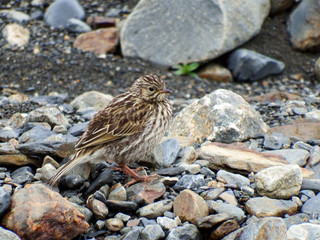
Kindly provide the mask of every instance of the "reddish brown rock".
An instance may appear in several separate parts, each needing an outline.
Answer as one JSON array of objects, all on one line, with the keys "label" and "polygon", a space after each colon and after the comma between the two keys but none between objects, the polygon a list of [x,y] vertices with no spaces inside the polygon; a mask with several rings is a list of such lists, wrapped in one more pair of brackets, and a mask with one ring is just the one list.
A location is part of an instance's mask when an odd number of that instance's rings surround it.
[{"label": "reddish brown rock", "polygon": [[116,29],[117,28],[106,28],[90,32],[81,34],[77,37],[74,43],[73,47],[81,49],[83,51],[90,51],[94,52],[97,56],[104,54],[108,52],[114,52],[118,43],[119,35]]},{"label": "reddish brown rock", "polygon": [[84,217],[70,202],[57,193],[51,190],[44,185],[40,184],[28,184],[22,189],[16,192],[12,197],[12,202],[9,210],[2,220],[1,224],[16,233],[23,239],[31,239],[44,240],[53,239],[68,240],[73,238],[78,235],[85,233],[89,226]]},{"label": "reddish brown rock", "polygon": [[211,232],[210,236],[210,240],[216,240],[220,239],[225,236],[234,231],[240,227],[236,220],[232,219],[233,220],[228,220],[222,223],[221,225]]},{"label": "reddish brown rock", "polygon": [[231,72],[226,68],[225,68],[220,65],[213,63],[211,63],[202,68],[198,71],[197,70],[197,74],[199,77],[218,82],[230,82],[233,80]]},{"label": "reddish brown rock", "polygon": [[197,224],[197,221],[202,218],[208,215],[209,213],[209,209],[207,204],[205,200],[200,196],[194,192],[190,190],[183,190],[175,199],[173,204],[173,208],[175,215],[179,217],[182,221],[188,221],[194,224]]}]

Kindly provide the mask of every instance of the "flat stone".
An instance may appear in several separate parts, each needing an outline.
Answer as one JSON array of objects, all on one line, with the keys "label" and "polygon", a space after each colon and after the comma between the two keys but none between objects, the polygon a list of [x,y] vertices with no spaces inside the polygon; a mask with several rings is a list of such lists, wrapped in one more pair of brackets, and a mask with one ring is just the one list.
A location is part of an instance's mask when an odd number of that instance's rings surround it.
[{"label": "flat stone", "polygon": [[245,207],[248,214],[253,215],[257,217],[272,217],[270,216],[278,217],[282,217],[286,214],[292,215],[296,213],[297,211],[298,206],[293,201],[287,200],[283,200],[273,199],[266,197],[256,197],[254,198],[250,198],[246,203]]},{"label": "flat stone", "polygon": [[[219,89],[194,102],[182,110],[174,119],[170,130],[169,135],[174,138],[178,136],[192,137],[195,142],[203,142],[204,140],[228,143],[240,141],[253,137],[254,135],[268,130],[268,126],[264,123],[260,114],[256,111],[239,95],[227,90]],[[233,116],[231,117],[226,118],[226,116]]]},{"label": "flat stone", "polygon": [[233,80],[233,78],[231,72],[226,68],[218,64],[214,63],[209,63],[209,64],[205,66],[197,71],[197,75],[201,78],[203,78],[211,81],[220,82],[232,82]]},{"label": "flat stone", "polygon": [[201,147],[198,152],[199,158],[209,160],[209,168],[214,169],[229,168],[235,170],[240,170],[248,172],[258,172],[261,170],[271,166],[282,165],[286,165],[289,163],[280,156],[266,153],[260,153],[260,152],[245,148],[227,144],[205,142]]},{"label": "flat stone", "polygon": [[258,172],[255,176],[255,184],[258,194],[263,196],[267,196],[271,198],[277,198],[288,199],[298,194],[301,188],[302,182],[302,175],[301,170],[299,166],[295,164],[291,164],[284,166],[275,166],[267,168]]},{"label": "flat stone", "polygon": [[152,203],[157,199],[159,198],[165,193],[166,189],[165,185],[160,181],[154,181],[150,182],[143,182],[135,184],[126,189],[127,195],[129,200],[140,204],[140,203],[144,205],[147,204]]},{"label": "flat stone", "polygon": [[91,29],[89,25],[79,19],[73,18],[70,19],[69,18],[66,24],[66,28],[71,32],[82,33],[91,31]]},{"label": "flat stone", "polygon": [[155,165],[165,167],[170,167],[176,159],[180,148],[178,141],[174,139],[169,139],[156,146],[153,152],[153,157],[152,162],[157,164]]},{"label": "flat stone", "polygon": [[209,209],[204,199],[194,192],[190,190],[183,190],[175,199],[173,203],[173,211],[177,217],[178,216],[183,221],[187,221],[191,223],[196,224],[199,219],[204,217],[208,215],[209,213]]},{"label": "flat stone", "polygon": [[188,224],[188,223],[181,226],[170,229],[167,237],[166,240],[181,240],[179,239],[188,240],[201,240],[202,238],[200,232],[196,226],[192,224]]},{"label": "flat stone", "polygon": [[279,155],[285,158],[286,161],[293,164],[298,164],[299,166],[303,166],[307,163],[306,162],[310,155],[309,152],[303,149],[282,149],[278,150],[266,151],[264,152],[269,153]]},{"label": "flat stone", "polygon": [[320,196],[319,192],[316,196],[312,197],[304,203],[301,209],[301,212],[304,213],[308,214],[315,217],[316,216],[320,216],[320,210],[318,206],[319,206],[320,202]]},{"label": "flat stone", "polygon": [[249,186],[250,184],[250,180],[247,178],[239,174],[236,174],[228,172],[224,170],[219,170],[217,173],[217,180],[223,183],[229,184],[233,184],[240,188],[245,186]]},{"label": "flat stone", "polygon": [[225,221],[229,219],[230,219],[230,215],[229,215],[226,213],[221,213],[219,214],[209,215],[202,218],[197,221],[197,226],[200,228],[207,229],[211,229],[215,227]]},{"label": "flat stone", "polygon": [[31,165],[39,167],[41,164],[39,160],[26,156],[28,155],[20,154],[14,154],[10,155],[0,155],[0,165],[3,166],[22,166]]},{"label": "flat stone", "polygon": [[213,212],[220,214],[224,213],[229,215],[230,218],[235,218],[239,223],[245,216],[245,215],[244,211],[240,208],[236,206],[226,203],[217,202],[210,200],[212,201],[208,201],[209,209],[210,209],[210,213],[214,213]]},{"label": "flat stone", "polygon": [[137,210],[139,206],[134,202],[126,201],[108,200],[107,199],[106,204],[107,206],[112,209],[118,210],[124,212],[132,212]]},{"label": "flat stone", "polygon": [[163,168],[158,170],[157,173],[158,175],[167,176],[175,176],[180,174],[184,172],[186,170],[182,167],[171,167],[169,168]]},{"label": "flat stone", "polygon": [[273,239],[286,240],[287,229],[286,228],[285,222],[282,218],[276,217],[270,217],[258,218],[252,217],[254,218],[249,219],[248,224],[244,229],[239,239],[239,240],[256,239]]},{"label": "flat stone", "polygon": [[23,12],[14,10],[2,10],[1,9],[0,14],[4,15],[9,19],[16,22],[26,22],[30,21],[30,16],[27,14]]},{"label": "flat stone", "polygon": [[12,180],[12,182],[19,184],[23,184],[27,182],[31,182],[32,181],[34,176],[33,175],[33,170],[32,168],[28,166],[23,166],[25,167],[21,167],[12,172],[11,176]]},{"label": "flat stone", "polygon": [[169,211],[172,209],[173,203],[171,200],[163,200],[153,203],[149,204],[139,209],[138,209],[137,213],[140,217],[153,218],[157,218],[158,216],[162,216],[165,211]]}]

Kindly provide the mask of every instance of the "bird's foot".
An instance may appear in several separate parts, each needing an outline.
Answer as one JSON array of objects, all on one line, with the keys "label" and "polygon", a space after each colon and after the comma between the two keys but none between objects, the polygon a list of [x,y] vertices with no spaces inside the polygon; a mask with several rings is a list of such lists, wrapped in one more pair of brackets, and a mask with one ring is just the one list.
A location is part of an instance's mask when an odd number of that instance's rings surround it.
[{"label": "bird's foot", "polygon": [[124,186],[127,187],[139,181],[151,181],[151,177],[152,178],[158,177],[158,175],[154,174],[155,175],[141,176],[136,173],[143,169],[145,169],[144,167],[140,167],[136,169],[132,169],[127,166],[128,165],[122,165],[122,164],[118,166],[120,167],[113,167],[112,170],[116,170],[121,171],[124,173],[128,176],[132,176],[134,179],[125,184]]}]

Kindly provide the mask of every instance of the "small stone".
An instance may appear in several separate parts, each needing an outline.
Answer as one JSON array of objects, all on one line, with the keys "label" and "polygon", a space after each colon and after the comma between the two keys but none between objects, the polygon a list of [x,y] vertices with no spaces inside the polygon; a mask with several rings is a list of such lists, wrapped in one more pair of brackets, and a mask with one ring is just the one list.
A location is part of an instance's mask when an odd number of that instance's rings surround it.
[{"label": "small stone", "polygon": [[223,192],[219,195],[219,198],[225,201],[225,202],[235,206],[238,206],[238,202],[236,197],[235,197],[233,192],[230,190]]},{"label": "small stone", "polygon": [[309,166],[313,166],[319,163],[320,161],[320,148],[319,146],[315,146],[311,149],[310,154],[310,156],[308,160],[308,163],[311,165]]},{"label": "small stone", "polygon": [[97,91],[90,91],[82,94],[77,97],[70,103],[72,107],[73,107],[81,111],[85,110],[92,107],[93,108],[97,111],[101,110],[102,109],[108,105],[113,98],[112,96],[108,94],[104,94]]},{"label": "small stone", "polygon": [[174,139],[169,139],[156,146],[153,152],[153,156],[154,160],[157,164],[157,166],[170,167],[176,159],[180,148],[178,141]]},{"label": "small stone", "polygon": [[287,214],[291,215],[296,213],[297,211],[298,206],[293,201],[287,200],[281,200],[273,199],[266,197],[257,197],[253,198],[250,198],[246,203],[245,208],[246,206],[246,211],[251,215],[255,215],[256,217],[260,217],[277,216],[281,217]]},{"label": "small stone", "polygon": [[249,186],[250,184],[250,183],[249,179],[239,174],[230,173],[224,170],[219,170],[217,173],[217,180],[223,183],[232,184],[236,185],[239,189],[240,188],[244,186]]},{"label": "small stone", "polygon": [[301,209],[301,212],[304,213],[308,214],[314,217],[316,216],[319,217],[320,215],[320,210],[318,206],[320,205],[320,194],[319,192],[316,196],[312,197],[304,203]]},{"label": "small stone", "polygon": [[207,229],[211,229],[215,227],[219,224],[220,224],[225,221],[229,219],[230,219],[230,215],[229,215],[226,213],[219,213],[221,214],[209,215],[207,216],[202,218],[197,221],[197,226],[200,228]]},{"label": "small stone", "polygon": [[177,227],[177,222],[174,220],[170,218],[166,217],[157,217],[157,219],[156,219],[158,224],[160,225],[162,229],[167,230],[171,229],[172,228]]},{"label": "small stone", "polygon": [[214,64],[210,63],[209,64],[202,68],[197,71],[197,75],[201,78],[204,78],[208,80],[219,82],[232,82],[233,80],[232,74],[231,73],[228,69],[218,64],[212,63]]},{"label": "small stone", "polygon": [[108,184],[112,183],[113,179],[112,170],[108,168],[106,168],[95,178],[89,187],[86,191],[86,194],[89,194],[100,188],[105,185]]},{"label": "small stone", "polygon": [[33,171],[31,167],[27,166],[19,168],[18,169],[12,172],[11,177],[13,182],[19,184],[25,184],[27,182],[31,182],[33,179]]},{"label": "small stone", "polygon": [[307,163],[306,162],[310,155],[308,151],[301,149],[283,149],[279,150],[265,151],[265,153],[269,153],[279,155],[284,157],[288,162],[294,164],[298,164],[299,166],[303,166]]},{"label": "small stone", "polygon": [[92,211],[96,219],[106,219],[108,215],[109,211],[107,206],[102,202],[96,199],[92,196],[90,196],[87,200],[86,206]]},{"label": "small stone", "polygon": [[186,171],[186,172],[194,175],[200,173],[201,168],[199,164],[187,164],[183,163],[185,164],[180,164],[180,166],[182,166]]},{"label": "small stone", "polygon": [[275,166],[267,168],[259,172],[255,176],[255,183],[257,191],[260,195],[267,196],[271,198],[278,198],[287,199],[299,193],[302,183],[302,175],[301,170],[299,166],[295,164],[284,166]]},{"label": "small stone", "polygon": [[290,146],[290,139],[286,137],[281,134],[277,134],[273,133],[272,135],[266,135],[264,138],[263,146],[267,149],[276,150],[280,149],[285,146]]},{"label": "small stone", "polygon": [[165,234],[162,229],[158,224],[154,224],[156,225],[148,225],[141,231],[140,235],[143,240],[157,240],[161,238],[165,237]]},{"label": "small stone", "polygon": [[308,214],[303,213],[300,213],[284,218],[286,224],[287,230],[290,226],[295,225],[302,223],[308,222],[310,218]]},{"label": "small stone", "polygon": [[58,134],[60,133],[64,134],[68,131],[67,130],[66,126],[62,125],[56,125],[55,127],[54,125],[53,132],[54,132]]},{"label": "small stone", "polygon": [[210,236],[210,240],[216,240],[220,239],[225,236],[239,228],[241,228],[240,227],[236,220],[232,219],[224,222],[211,232]]},{"label": "small stone", "polygon": [[10,205],[11,201],[11,197],[9,192],[3,187],[0,187],[0,219],[1,219],[8,209]]},{"label": "small stone", "polygon": [[305,223],[300,223],[302,224],[294,225],[293,225],[288,229],[287,234],[287,240],[306,239],[317,239],[319,238],[320,226],[319,224]]},{"label": "small stone", "polygon": [[173,208],[175,215],[180,217],[179,218],[183,221],[188,221],[194,224],[196,224],[199,219],[208,215],[209,213],[209,209],[204,199],[194,192],[190,190],[183,190],[175,199],[173,204]]},{"label": "small stone", "polygon": [[71,174],[64,176],[63,176],[60,183],[63,186],[71,189],[80,188],[83,184],[85,180],[82,176],[78,175]]},{"label": "small stone", "polygon": [[40,164],[39,160],[26,156],[28,155],[20,154],[14,154],[10,155],[0,155],[0,165],[19,166],[31,165],[39,167],[40,165]]},{"label": "small stone", "polygon": [[210,200],[208,202],[210,213],[216,213],[220,214],[221,213],[225,213],[229,215],[231,219],[232,218],[236,218],[236,219],[239,223],[245,216],[244,211],[240,208],[236,206],[226,203],[221,203]]},{"label": "small stone", "polygon": [[249,218],[248,224],[243,230],[243,231],[239,239],[239,240],[256,239],[273,239],[286,240],[286,235],[287,231],[286,227],[285,222],[282,218],[276,217],[270,217],[258,218],[254,217],[250,219]]},{"label": "small stone", "polygon": [[123,240],[138,240],[141,232],[143,228],[137,227],[135,228],[134,228],[126,234],[125,235],[122,239]]},{"label": "small stone", "polygon": [[79,19],[83,19],[85,18],[85,14],[84,10],[77,0],[59,0],[52,3],[45,12],[44,19],[45,22],[52,27],[56,28],[65,27],[69,19],[74,18]]},{"label": "small stone", "polygon": [[201,197],[205,198],[203,199],[206,200],[216,200],[220,194],[224,192],[225,190],[225,188],[214,188],[214,189],[206,191],[202,193],[201,192]]},{"label": "small stone", "polygon": [[3,14],[8,18],[13,21],[20,22],[28,22],[30,20],[30,16],[27,14],[19,11],[11,10],[2,10],[1,12],[0,10],[0,14]]},{"label": "small stone", "polygon": [[133,201],[139,204],[147,204],[155,202],[153,201],[159,198],[165,193],[166,189],[165,185],[160,181],[155,180],[157,181],[147,182],[143,182],[135,184],[131,186],[126,190],[129,201]]},{"label": "small stone", "polygon": [[108,198],[109,200],[113,200],[126,201],[127,199],[127,193],[125,188],[119,183],[115,185],[111,188],[111,191]]},{"label": "small stone", "polygon": [[202,167],[200,171],[200,173],[206,176],[207,177],[215,178],[216,176],[216,175],[213,171],[206,167]]},{"label": "small stone", "polygon": [[92,30],[91,29],[89,25],[88,25],[84,22],[80,20],[75,18],[71,18],[70,20],[69,18],[66,24],[66,29],[71,32],[80,33],[88,32]]},{"label": "small stone", "polygon": [[138,210],[137,212],[140,217],[153,218],[155,218],[159,216],[162,216],[165,211],[170,211],[173,205],[173,202],[170,200],[163,200],[153,203],[149,204],[139,209]]},{"label": "small stone", "polygon": [[132,219],[134,220],[129,220],[127,223],[127,227],[134,227],[139,225],[140,223],[140,219]]},{"label": "small stone", "polygon": [[124,222],[128,222],[130,219],[131,218],[130,215],[129,215],[122,213],[117,213],[115,216],[115,218],[117,218],[123,221]]},{"label": "small stone", "polygon": [[101,220],[98,220],[95,224],[95,228],[99,230],[100,230],[104,229],[106,225],[105,221]]},{"label": "small stone", "polygon": [[193,164],[197,157],[196,152],[193,146],[188,146],[180,150],[178,154],[179,160],[182,163]]},{"label": "small stone", "polygon": [[174,176],[179,175],[185,171],[186,170],[182,167],[171,167],[169,168],[165,168],[159,169],[157,173],[158,175],[167,176]]},{"label": "small stone", "polygon": [[174,185],[174,189],[180,190],[185,189],[197,190],[200,187],[205,185],[204,176],[200,174],[196,175],[185,175],[180,178],[178,182]]},{"label": "small stone", "polygon": [[54,176],[57,171],[57,169],[50,163],[46,163],[48,164],[43,165],[41,169],[40,170],[41,176],[41,180],[44,182],[49,182],[50,179]]},{"label": "small stone", "polygon": [[89,32],[87,33],[83,33],[78,36],[74,42],[73,47],[81,49],[83,51],[89,51],[94,52],[97,56],[101,56],[107,53],[108,52],[114,52],[118,43],[118,33],[116,29],[117,28],[104,28],[106,29],[101,29],[94,31]]},{"label": "small stone", "polygon": [[201,240],[202,238],[200,232],[196,226],[192,224],[187,224],[189,223],[185,224],[185,225],[170,229],[167,237],[166,240],[177,240],[181,239],[186,240]]},{"label": "small stone", "polygon": [[124,226],[124,225],[121,219],[115,218],[111,218],[106,221],[106,226],[110,231],[114,231],[116,232],[121,230]]},{"label": "small stone", "polygon": [[106,204],[110,209],[118,210],[124,212],[132,212],[137,210],[139,206],[138,205],[137,203],[129,201],[122,201],[112,200],[108,200],[107,199]]}]

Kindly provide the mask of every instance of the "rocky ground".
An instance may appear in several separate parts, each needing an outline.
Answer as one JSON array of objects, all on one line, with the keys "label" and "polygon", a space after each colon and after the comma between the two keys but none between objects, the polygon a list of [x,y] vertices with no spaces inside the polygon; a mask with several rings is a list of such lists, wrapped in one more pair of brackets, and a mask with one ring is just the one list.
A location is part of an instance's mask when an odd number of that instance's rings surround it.
[{"label": "rocky ground", "polygon": [[[260,81],[240,83],[236,81],[222,83],[189,76],[177,76],[172,69],[160,68],[140,59],[122,57],[119,46],[115,52],[100,58],[89,52],[85,53],[71,47],[78,34],[50,28],[41,19],[20,23],[31,30],[29,44],[21,48],[9,46],[4,38],[0,38],[0,85],[2,92],[0,99],[1,118],[0,141],[0,201],[1,233],[9,239],[19,239],[9,229],[19,234],[22,239],[36,239],[40,235],[48,240],[48,234],[57,239],[151,239],[258,239],[259,234],[266,233],[262,239],[316,239],[320,234],[319,213],[320,169],[319,97],[320,85],[316,79],[314,65],[320,54],[316,52],[299,52],[291,47],[286,29],[286,22],[293,8],[267,18],[259,35],[241,46],[284,62],[286,67],[281,74],[267,77]],[[57,168],[73,151],[73,146],[99,105],[107,104],[111,96],[92,94],[86,92],[93,90],[113,96],[124,91],[138,77],[147,73],[153,73],[162,76],[173,93],[170,97],[174,102],[175,115],[181,115],[174,120],[169,139],[157,148],[153,160],[146,160],[142,163],[150,168],[147,173],[155,172],[161,177],[147,184],[139,183],[127,188],[123,187],[128,178],[116,171],[111,172],[107,164],[99,164],[90,172],[89,165],[73,173],[80,173],[64,178],[60,186],[59,194],[42,185],[53,175]],[[120,10],[119,19],[125,19],[138,1],[112,1],[79,1],[88,16],[96,14],[104,16],[111,7]],[[216,119],[218,115],[223,126],[210,133],[209,137],[201,138],[202,132],[192,132],[184,138],[178,137],[194,120],[200,130],[207,129],[203,119]],[[51,2],[33,6],[27,1],[6,1],[0,8],[18,10],[28,14],[44,10]],[[218,107],[222,112],[208,111],[200,103],[190,106],[191,102],[204,97],[208,93],[212,93],[208,101],[215,107],[221,99],[230,103],[233,108]],[[239,113],[240,123],[224,113],[232,113],[233,117],[243,105],[246,109]],[[2,15],[0,31],[12,20]],[[70,102],[83,93],[88,93],[86,100]],[[228,53],[215,60],[225,66]],[[227,125],[238,125],[238,132],[227,129]],[[30,216],[28,228],[24,225],[25,218],[16,216]],[[231,90],[223,93],[214,90],[221,88]],[[89,109],[85,103],[92,104],[93,99],[96,105]],[[238,95],[244,97],[251,105],[243,101]],[[216,143],[227,139],[228,144]],[[198,116],[197,111],[209,114]]]}]

